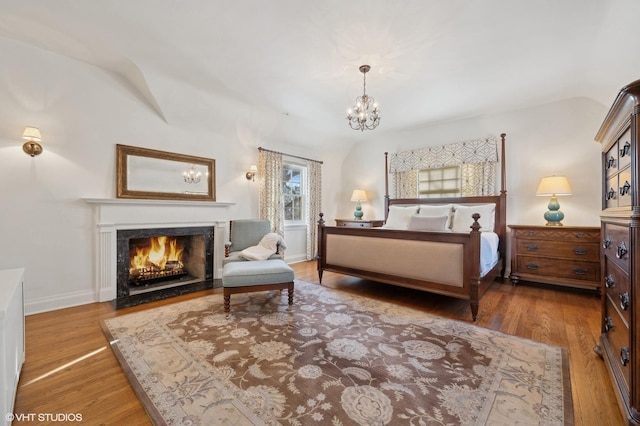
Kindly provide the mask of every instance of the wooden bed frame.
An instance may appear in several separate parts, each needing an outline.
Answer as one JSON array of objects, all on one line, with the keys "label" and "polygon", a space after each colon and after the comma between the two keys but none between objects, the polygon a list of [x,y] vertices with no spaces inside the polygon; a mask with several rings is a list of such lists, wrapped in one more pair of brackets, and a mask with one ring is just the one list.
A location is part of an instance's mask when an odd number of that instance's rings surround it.
[{"label": "wooden bed frame", "polygon": [[[473,214],[474,222],[469,233],[433,232],[369,228],[357,228],[326,226],[321,212],[318,224],[318,252],[317,265],[320,282],[324,271],[331,271],[376,281],[449,296],[470,301],[473,320],[477,319],[480,298],[498,276],[504,278],[506,262],[506,210],[505,133],[501,137],[501,187],[499,195],[491,196],[440,198],[390,199],[389,192],[388,153],[385,153],[385,221],[388,217],[389,207],[393,205],[464,204],[477,204],[496,203],[494,232],[499,236],[498,250],[500,261],[487,273],[480,278],[480,224],[482,220],[478,214]],[[327,238],[340,238],[357,242],[352,250],[360,250],[374,241],[382,246],[394,247],[397,251],[407,247],[406,256],[415,256],[416,247],[425,249],[421,259],[425,259],[424,253],[430,254],[428,246],[447,247],[453,244],[463,260],[460,265],[447,264],[451,271],[462,277],[461,285],[453,285],[439,280],[425,279],[396,273],[388,274],[380,271],[380,265],[376,265],[377,271],[369,270],[359,262],[360,266],[332,263],[326,260],[332,256],[328,251]],[[433,256],[437,257],[438,253],[433,252]]]}]

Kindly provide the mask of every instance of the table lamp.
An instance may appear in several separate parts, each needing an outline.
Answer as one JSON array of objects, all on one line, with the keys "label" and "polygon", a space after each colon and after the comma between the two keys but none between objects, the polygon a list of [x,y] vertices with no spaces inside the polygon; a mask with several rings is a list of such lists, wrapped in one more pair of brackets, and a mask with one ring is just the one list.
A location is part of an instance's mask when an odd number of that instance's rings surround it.
[{"label": "table lamp", "polygon": [[352,202],[356,202],[356,208],[354,212],[354,218],[357,220],[361,220],[363,216],[362,208],[361,205],[361,201],[367,201],[367,197],[365,191],[361,189],[355,189],[352,194],[351,199]]},{"label": "table lamp", "polygon": [[537,196],[551,196],[548,206],[548,211],[544,213],[544,217],[547,222],[545,226],[562,226],[561,222],[564,217],[564,213],[559,210],[560,207],[557,196],[571,195],[572,191],[567,178],[563,176],[551,176],[549,177],[545,177],[541,180],[536,193]]}]

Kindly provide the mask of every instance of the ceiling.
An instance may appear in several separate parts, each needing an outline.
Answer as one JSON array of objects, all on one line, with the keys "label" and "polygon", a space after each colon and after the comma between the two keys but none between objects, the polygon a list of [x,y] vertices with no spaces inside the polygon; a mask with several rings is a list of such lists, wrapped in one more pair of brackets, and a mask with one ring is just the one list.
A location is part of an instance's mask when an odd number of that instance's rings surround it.
[{"label": "ceiling", "polygon": [[[372,65],[367,78],[367,93],[379,102],[382,120],[376,135],[444,121],[511,110],[570,98],[587,97],[608,106],[622,86],[640,77],[640,33],[635,22],[640,13],[638,0],[446,0],[357,0],[347,1],[271,0],[184,0],[102,0],[4,1],[0,7],[0,35],[88,63],[118,76],[162,119],[171,125],[181,120],[188,101],[191,110],[224,104],[228,114],[245,115],[259,122],[266,117],[277,117],[278,126],[294,129],[283,136],[301,144],[355,142],[369,134],[349,129],[344,114],[362,92],[362,74],[357,70],[362,63]],[[187,98],[175,93],[191,93]]]}]

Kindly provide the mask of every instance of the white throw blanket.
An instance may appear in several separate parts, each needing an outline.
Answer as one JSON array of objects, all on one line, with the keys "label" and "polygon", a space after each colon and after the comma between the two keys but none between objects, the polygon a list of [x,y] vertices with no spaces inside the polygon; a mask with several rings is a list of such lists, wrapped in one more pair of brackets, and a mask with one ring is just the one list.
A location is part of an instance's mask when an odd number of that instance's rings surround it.
[{"label": "white throw blanket", "polygon": [[261,240],[258,245],[249,247],[240,252],[240,256],[248,260],[266,260],[278,250],[278,245],[282,250],[286,249],[286,244],[283,238],[276,233],[267,233]]}]

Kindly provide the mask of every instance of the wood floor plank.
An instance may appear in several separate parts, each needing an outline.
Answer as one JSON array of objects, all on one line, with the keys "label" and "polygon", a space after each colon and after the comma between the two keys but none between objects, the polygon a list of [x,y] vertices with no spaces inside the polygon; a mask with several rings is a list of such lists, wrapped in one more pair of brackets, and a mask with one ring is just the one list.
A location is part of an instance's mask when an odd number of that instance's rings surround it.
[{"label": "wood floor plank", "polygon": [[[100,327],[100,320],[221,291],[215,289],[116,311],[110,303],[97,303],[26,317],[26,361],[23,368],[14,409],[15,413],[80,413],[83,417],[83,424],[99,424],[112,425],[125,424],[146,425],[151,424],[112,351]],[[569,354],[575,425],[601,425],[616,426],[624,424],[604,363],[592,350],[598,340],[600,323],[600,299],[592,292],[579,292],[558,287],[528,285],[522,282],[514,287],[508,282],[495,282],[481,300],[477,325],[499,331],[566,348]],[[472,323],[469,302],[359,279],[325,271],[322,282],[323,286],[388,301],[448,318]],[[315,261],[292,264],[297,279],[319,284]],[[105,349],[85,359],[77,361],[46,377],[42,376],[101,348]],[[29,424],[46,424],[38,421]]]}]

